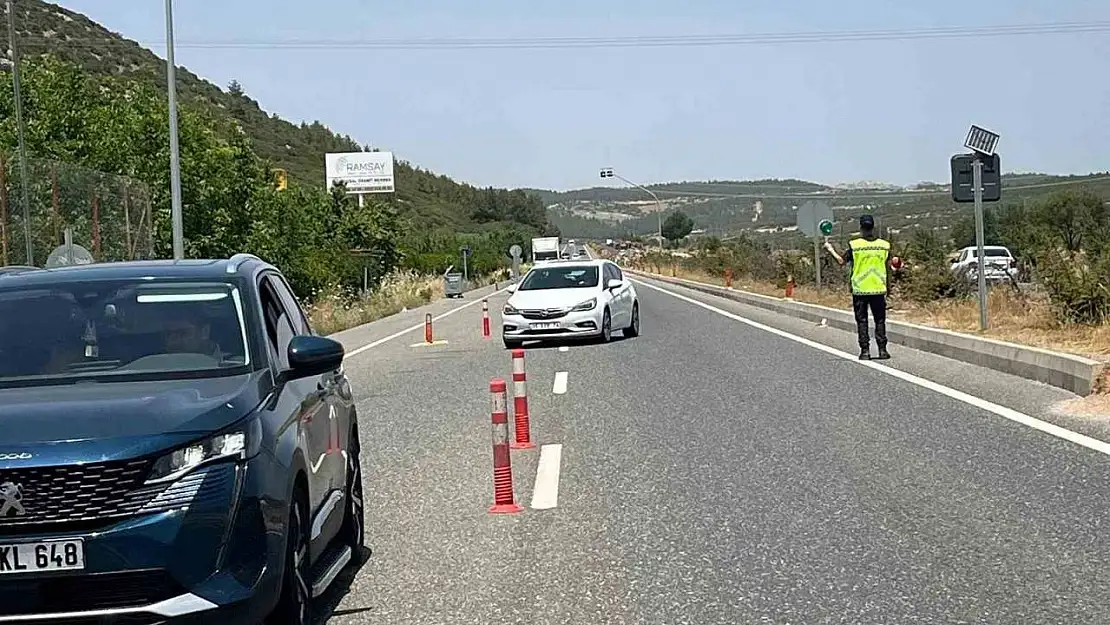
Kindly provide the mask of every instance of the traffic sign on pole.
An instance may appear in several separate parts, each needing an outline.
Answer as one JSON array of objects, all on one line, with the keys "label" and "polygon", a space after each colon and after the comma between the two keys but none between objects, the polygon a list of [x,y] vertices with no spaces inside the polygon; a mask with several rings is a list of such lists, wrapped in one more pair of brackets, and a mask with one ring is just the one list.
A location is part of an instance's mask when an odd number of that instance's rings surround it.
[{"label": "traffic sign on pole", "polygon": [[798,209],[796,223],[799,230],[813,240],[814,252],[815,274],[816,287],[820,290],[822,286],[821,267],[821,248],[818,239],[821,235],[827,236],[832,232],[833,214],[831,207],[826,202],[809,200]]},{"label": "traffic sign on pole", "polygon": [[963,146],[972,150],[971,154],[954,155],[951,159],[952,183],[952,196],[954,201],[959,203],[974,202],[976,234],[976,251],[980,330],[984,332],[988,328],[987,307],[988,296],[985,269],[985,254],[983,201],[998,202],[1001,197],[1001,173],[999,155],[995,152],[1000,135],[972,124]]}]

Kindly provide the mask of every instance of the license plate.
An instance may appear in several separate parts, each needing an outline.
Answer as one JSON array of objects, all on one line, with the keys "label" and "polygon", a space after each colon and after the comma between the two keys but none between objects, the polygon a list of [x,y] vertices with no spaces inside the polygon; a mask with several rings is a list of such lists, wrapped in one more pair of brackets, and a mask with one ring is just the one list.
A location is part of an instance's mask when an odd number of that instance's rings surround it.
[{"label": "license plate", "polygon": [[549,322],[545,323],[534,323],[530,324],[531,329],[536,330],[558,329],[561,325],[557,322]]},{"label": "license plate", "polygon": [[83,541],[78,539],[8,544],[0,544],[0,575],[71,570],[80,570],[85,569]]}]

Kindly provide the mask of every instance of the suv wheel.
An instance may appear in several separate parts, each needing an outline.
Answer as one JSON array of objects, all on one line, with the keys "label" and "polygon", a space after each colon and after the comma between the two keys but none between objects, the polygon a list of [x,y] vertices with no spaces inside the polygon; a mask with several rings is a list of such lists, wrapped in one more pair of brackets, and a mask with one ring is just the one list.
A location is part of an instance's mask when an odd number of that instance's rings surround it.
[{"label": "suv wheel", "polygon": [[364,506],[362,475],[360,457],[361,448],[357,429],[353,429],[350,438],[349,448],[347,452],[347,482],[345,493],[347,502],[343,524],[341,531],[341,540],[352,549],[352,559],[357,562],[361,560],[365,545]]},{"label": "suv wheel", "polygon": [[281,594],[277,605],[266,621],[267,625],[308,625],[311,621],[311,592],[309,586],[308,527],[305,521],[306,513],[305,497],[299,489],[295,494],[290,509],[290,516],[287,527],[286,556]]}]

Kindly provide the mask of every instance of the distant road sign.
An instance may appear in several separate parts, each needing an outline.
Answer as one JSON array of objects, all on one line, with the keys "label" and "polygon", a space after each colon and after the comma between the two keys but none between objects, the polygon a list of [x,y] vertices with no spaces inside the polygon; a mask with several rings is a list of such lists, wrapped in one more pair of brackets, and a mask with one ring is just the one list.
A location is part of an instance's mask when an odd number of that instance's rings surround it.
[{"label": "distant road sign", "polygon": [[82,265],[93,264],[95,260],[92,254],[85,247],[75,244],[66,245],[64,244],[54,249],[49,255],[45,264],[45,268],[50,268],[74,265]]},{"label": "distant road sign", "polygon": [[510,256],[514,258],[520,258],[522,254],[522,250],[521,246],[515,244],[510,247],[509,252]]},{"label": "distant road sign", "polygon": [[[951,157],[951,188],[953,201],[959,203],[974,203],[974,164],[978,155],[974,154],[958,154]],[[1000,158],[998,154],[986,157],[979,157],[982,161],[982,202],[998,202],[1001,198],[1001,177]]]},{"label": "distant road sign", "polygon": [[826,202],[810,200],[801,206],[797,212],[797,219],[796,224],[800,231],[809,237],[814,237],[819,236],[820,232],[819,228],[821,221],[830,221],[830,227],[833,220],[833,212],[830,206]]}]

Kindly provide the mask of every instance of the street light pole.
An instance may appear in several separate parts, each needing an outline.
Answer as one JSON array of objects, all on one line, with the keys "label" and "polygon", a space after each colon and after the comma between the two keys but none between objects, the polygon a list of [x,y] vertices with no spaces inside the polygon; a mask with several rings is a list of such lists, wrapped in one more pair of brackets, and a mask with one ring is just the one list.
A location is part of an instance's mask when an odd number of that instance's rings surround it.
[{"label": "street light pole", "polygon": [[642,190],[651,196],[655,201],[657,208],[658,230],[657,234],[659,238],[660,249],[663,250],[662,221],[662,213],[664,209],[661,201],[656,193],[641,185],[631,181],[616,173],[610,168],[602,169],[602,177],[613,177],[635,188]]},{"label": "street light pole", "polygon": [[23,207],[22,208],[26,256],[25,261],[27,265],[34,265],[34,252],[30,214],[29,185],[30,181],[27,160],[25,134],[25,121],[22,108],[21,85],[21,62],[17,44],[14,14],[14,0],[6,0],[7,22],[11,54],[13,83],[14,109],[16,117],[18,146],[20,165],[20,182]]},{"label": "street light pole", "polygon": [[173,254],[175,260],[184,259],[183,228],[183,214],[182,207],[177,109],[176,77],[174,49],[172,0],[165,0],[165,13],[167,40],[167,76],[170,153],[171,211]]}]

